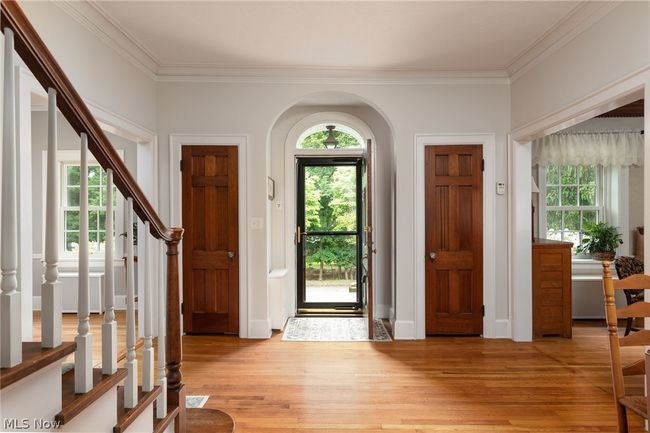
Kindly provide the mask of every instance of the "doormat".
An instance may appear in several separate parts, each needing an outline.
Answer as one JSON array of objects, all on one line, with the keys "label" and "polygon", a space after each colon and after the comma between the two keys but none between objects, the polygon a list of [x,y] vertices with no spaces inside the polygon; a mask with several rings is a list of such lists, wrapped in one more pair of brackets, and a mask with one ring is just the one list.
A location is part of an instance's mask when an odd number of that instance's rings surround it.
[{"label": "doormat", "polygon": [[[363,318],[332,318],[310,317],[294,317],[288,319],[282,338],[283,341],[334,341],[338,342],[355,341],[369,341],[367,329],[367,319]],[[381,320],[376,319],[373,321],[374,327],[374,339],[371,341],[388,342],[392,341]]]},{"label": "doormat", "polygon": [[189,396],[186,396],[186,407],[189,408],[202,408],[208,400],[209,396],[201,395],[193,395]]}]

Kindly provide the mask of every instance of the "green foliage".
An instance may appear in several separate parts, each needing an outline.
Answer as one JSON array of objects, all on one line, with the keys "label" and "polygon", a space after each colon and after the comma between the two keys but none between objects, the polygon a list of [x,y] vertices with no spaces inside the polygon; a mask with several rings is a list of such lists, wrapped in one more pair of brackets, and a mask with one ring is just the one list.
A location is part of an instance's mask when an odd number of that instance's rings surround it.
[{"label": "green foliage", "polygon": [[[334,232],[357,231],[356,184],[356,166],[306,166],[305,171],[305,215],[307,232],[321,231]],[[308,267],[315,267],[334,266],[346,270],[356,268],[357,254],[356,236],[352,235],[339,235],[319,236],[305,236],[306,248],[305,258]]]},{"label": "green foliage", "polygon": [[[304,149],[324,149],[325,147],[324,142],[328,135],[328,131],[320,131],[312,134],[305,138],[301,144],[300,147]],[[350,148],[361,147],[361,143],[353,136],[345,132],[334,130],[334,136],[339,142],[337,148],[341,149]]]},{"label": "green foliage", "polygon": [[619,245],[623,243],[621,235],[616,227],[603,222],[599,223],[591,224],[585,224],[585,229],[582,231],[585,236],[580,244],[577,248],[577,252],[591,254],[599,252],[614,252]]}]

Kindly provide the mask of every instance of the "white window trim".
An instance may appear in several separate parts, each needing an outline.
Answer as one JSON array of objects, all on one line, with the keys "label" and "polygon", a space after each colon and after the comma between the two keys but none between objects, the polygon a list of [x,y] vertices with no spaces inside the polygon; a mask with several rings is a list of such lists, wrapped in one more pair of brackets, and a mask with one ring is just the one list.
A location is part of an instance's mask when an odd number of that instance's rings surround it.
[{"label": "white window trim", "polygon": [[[60,266],[64,268],[76,267],[78,263],[78,254],[67,252],[64,247],[65,243],[64,232],[64,211],[72,209],[63,205],[63,200],[66,184],[62,167],[66,164],[80,164],[80,150],[57,150],[57,164],[59,187],[59,201],[58,224],[59,243],[58,250]],[[115,239],[114,263],[117,265],[122,265],[122,258],[124,254],[124,244],[123,239],[119,236],[124,230],[125,213],[124,215],[125,203],[124,199],[118,192],[117,199],[117,204],[114,209],[115,213],[114,229],[116,234]],[[102,265],[104,262],[104,254],[99,251],[90,255],[90,267]],[[47,176],[43,176],[43,196],[42,200],[43,218],[45,222],[46,202],[46,180]],[[98,165],[97,161],[89,152],[88,159],[88,165]],[[46,167],[47,155],[47,150],[42,151],[43,167]],[[124,160],[124,149],[115,149],[119,157]],[[44,230],[45,224],[43,224],[43,241],[45,238]]]},{"label": "white window trim", "polygon": [[[610,182],[605,176],[609,176],[601,165],[597,166],[596,183],[597,195],[596,197],[597,201],[596,205],[590,206],[553,206],[553,210],[564,211],[569,211],[576,210],[580,211],[584,210],[589,211],[589,210],[598,211],[601,216],[601,221],[610,221],[610,219],[605,205],[610,202],[605,198],[606,186]],[[538,172],[538,185],[540,190],[539,197],[539,205],[538,224],[540,236],[546,235],[546,217],[547,207],[545,199],[546,195],[546,167],[540,166]],[[573,256],[574,259],[584,259],[584,257],[578,256]]]},{"label": "white window trim", "polygon": [[[601,210],[602,221],[608,222],[618,227],[622,235],[624,244],[617,250],[618,255],[628,255],[630,246],[629,221],[629,167],[604,167],[600,166],[598,172],[598,180],[600,188],[599,201],[600,205],[593,207]],[[602,277],[602,263],[590,258],[576,255],[572,257],[572,272],[573,280],[585,279],[590,280],[595,276]],[[539,193],[537,222],[540,237],[545,235],[546,225],[546,212],[547,208],[545,200],[546,190],[546,174],[545,167],[539,166],[538,171],[538,181]],[[556,208],[563,211],[562,207]]]}]

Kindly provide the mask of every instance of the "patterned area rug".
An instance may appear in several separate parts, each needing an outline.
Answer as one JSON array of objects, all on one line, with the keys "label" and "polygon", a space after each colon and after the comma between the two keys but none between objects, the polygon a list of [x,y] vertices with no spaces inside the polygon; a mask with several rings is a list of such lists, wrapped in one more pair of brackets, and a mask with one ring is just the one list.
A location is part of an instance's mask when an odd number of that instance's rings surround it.
[{"label": "patterned area rug", "polygon": [[[369,341],[367,330],[367,319],[363,318],[332,318],[310,317],[289,318],[282,337],[282,341]],[[381,320],[376,319],[374,322],[374,339],[371,341],[388,342],[392,341]]]}]

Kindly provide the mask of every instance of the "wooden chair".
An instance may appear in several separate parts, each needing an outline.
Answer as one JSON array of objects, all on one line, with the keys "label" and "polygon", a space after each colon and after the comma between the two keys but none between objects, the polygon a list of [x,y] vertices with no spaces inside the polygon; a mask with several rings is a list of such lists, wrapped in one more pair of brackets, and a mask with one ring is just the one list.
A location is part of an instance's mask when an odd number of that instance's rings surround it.
[{"label": "wooden chair", "polygon": [[[617,274],[619,280],[623,279],[635,274],[644,274],[644,265],[642,261],[634,257],[624,256],[619,256],[614,262],[615,267]],[[636,290],[624,289],[624,292],[626,299],[628,305],[644,300],[644,290],[642,289]],[[626,337],[631,331],[638,331],[639,329],[633,327],[634,319],[633,317],[628,317],[627,320],[625,333]]]},{"label": "wooden chair", "polygon": [[[643,346],[650,346],[650,330],[641,330],[633,334],[622,337],[618,337],[618,319],[630,317],[650,317],[650,303],[643,301],[637,302],[617,310],[615,302],[615,289],[642,289],[650,286],[650,276],[638,274],[616,281],[612,279],[610,268],[611,263],[603,260],[603,286],[605,302],[605,309],[609,341],[614,398],[616,407],[618,422],[618,433],[628,433],[627,414],[628,409],[648,420],[649,411],[648,400],[644,395],[626,395],[624,376],[645,375],[645,371],[650,371],[650,352],[645,352],[645,357],[625,366],[622,365],[620,347]],[[646,375],[646,387],[650,390],[650,381]]]}]

